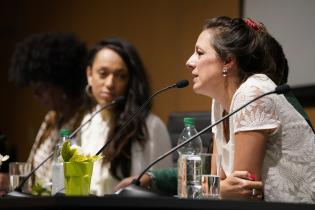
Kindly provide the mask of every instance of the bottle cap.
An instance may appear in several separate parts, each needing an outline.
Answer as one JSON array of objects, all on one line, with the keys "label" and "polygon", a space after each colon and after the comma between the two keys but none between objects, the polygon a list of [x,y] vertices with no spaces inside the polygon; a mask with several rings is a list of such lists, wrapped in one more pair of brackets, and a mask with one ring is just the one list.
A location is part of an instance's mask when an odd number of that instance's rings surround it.
[{"label": "bottle cap", "polygon": [[70,131],[67,129],[61,129],[59,133],[60,136],[62,137],[66,137],[70,136]]},{"label": "bottle cap", "polygon": [[184,117],[184,121],[183,119],[185,126],[190,125],[194,125],[195,123],[195,119],[190,117],[186,117],[185,119]]}]

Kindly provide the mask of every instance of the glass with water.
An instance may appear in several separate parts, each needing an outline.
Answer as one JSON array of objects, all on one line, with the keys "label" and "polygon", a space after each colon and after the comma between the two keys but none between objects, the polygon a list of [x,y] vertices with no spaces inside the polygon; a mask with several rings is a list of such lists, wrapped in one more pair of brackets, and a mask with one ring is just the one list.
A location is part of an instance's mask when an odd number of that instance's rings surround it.
[{"label": "glass with water", "polygon": [[[10,187],[10,191],[12,191],[16,189],[21,183],[28,174],[30,173],[31,169],[31,164],[26,162],[11,162],[9,165],[9,169]],[[22,188],[22,192],[30,192],[31,179],[30,181],[30,179],[26,181]]]},{"label": "glass with water", "polygon": [[[200,154],[201,159],[202,163],[202,168],[201,183],[202,189],[201,198],[204,199],[220,199],[220,178],[221,160],[221,156],[217,155],[204,153],[205,154]],[[215,168],[214,166],[215,163]]]}]

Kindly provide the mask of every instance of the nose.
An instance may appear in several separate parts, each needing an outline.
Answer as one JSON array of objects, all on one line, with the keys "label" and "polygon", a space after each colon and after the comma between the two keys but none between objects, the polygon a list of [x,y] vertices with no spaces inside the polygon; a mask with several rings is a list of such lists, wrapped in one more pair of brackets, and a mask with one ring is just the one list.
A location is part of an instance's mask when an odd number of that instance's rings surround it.
[{"label": "nose", "polygon": [[106,78],[105,83],[106,87],[110,88],[114,87],[114,75],[113,74],[109,74]]},{"label": "nose", "polygon": [[194,57],[194,55],[193,55],[187,60],[186,65],[187,69],[192,70],[196,67],[196,63]]}]

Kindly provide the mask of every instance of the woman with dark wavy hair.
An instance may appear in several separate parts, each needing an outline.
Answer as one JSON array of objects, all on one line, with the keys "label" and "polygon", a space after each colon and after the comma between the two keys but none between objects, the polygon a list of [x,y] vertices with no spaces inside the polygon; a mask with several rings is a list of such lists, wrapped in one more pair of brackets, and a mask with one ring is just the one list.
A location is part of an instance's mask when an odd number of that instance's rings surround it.
[{"label": "woman with dark wavy hair", "polygon": [[[59,131],[62,127],[73,131],[81,123],[84,112],[83,103],[84,89],[86,85],[85,69],[86,65],[87,49],[84,43],[77,38],[74,34],[68,33],[42,33],[32,35],[17,44],[13,53],[9,75],[11,80],[19,86],[32,88],[34,94],[39,101],[49,109],[43,121],[33,144],[28,160],[34,168],[40,163],[52,152],[59,138]],[[51,161],[49,160],[35,172],[37,182],[45,184],[50,182],[52,170]]]},{"label": "woman with dark wavy hair", "polygon": [[[119,96],[124,96],[125,100],[122,105],[116,106],[112,109],[103,111],[101,115],[96,116],[87,126],[83,127],[81,135],[82,148],[88,152],[95,154],[105,143],[107,139],[111,139],[119,130],[121,126],[150,96],[150,86],[146,75],[144,66],[136,50],[130,43],[125,40],[117,38],[110,38],[99,41],[89,52],[87,72],[88,85],[86,90],[91,99],[91,112],[97,109],[101,106],[109,103]],[[113,187],[123,178],[132,175],[138,175],[147,165],[161,154],[170,149],[170,140],[168,132],[163,122],[155,115],[150,113],[151,107],[150,103],[130,124],[103,152],[104,157],[103,161],[95,162],[94,169],[91,185],[91,192],[100,195],[113,192]],[[154,167],[164,167],[171,166],[171,159],[167,158]],[[92,112],[84,118],[88,119]]]}]

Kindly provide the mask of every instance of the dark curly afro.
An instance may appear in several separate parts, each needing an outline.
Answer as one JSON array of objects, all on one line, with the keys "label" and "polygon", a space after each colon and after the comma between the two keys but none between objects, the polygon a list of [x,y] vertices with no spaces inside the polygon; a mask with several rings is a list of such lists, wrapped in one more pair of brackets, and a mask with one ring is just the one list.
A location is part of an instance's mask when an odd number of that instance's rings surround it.
[{"label": "dark curly afro", "polygon": [[19,86],[28,86],[33,82],[46,82],[60,88],[70,97],[76,97],[82,94],[86,83],[85,69],[86,65],[87,51],[86,45],[70,33],[41,33],[32,35],[16,45],[12,58],[9,73],[10,80],[15,82]]}]

